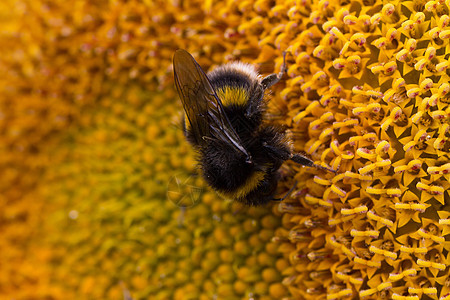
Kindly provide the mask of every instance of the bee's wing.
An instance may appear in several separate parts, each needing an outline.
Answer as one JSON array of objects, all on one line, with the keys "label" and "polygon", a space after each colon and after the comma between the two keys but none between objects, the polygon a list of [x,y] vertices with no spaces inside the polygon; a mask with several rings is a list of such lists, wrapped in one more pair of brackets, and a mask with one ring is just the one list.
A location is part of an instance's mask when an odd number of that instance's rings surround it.
[{"label": "bee's wing", "polygon": [[184,109],[197,145],[204,145],[205,139],[209,138],[221,140],[244,154],[249,158],[249,156],[236,132],[232,126],[226,115],[221,101],[218,97],[205,73],[191,55],[185,50],[180,49],[175,52],[173,60],[174,74],[177,89],[183,104]]}]

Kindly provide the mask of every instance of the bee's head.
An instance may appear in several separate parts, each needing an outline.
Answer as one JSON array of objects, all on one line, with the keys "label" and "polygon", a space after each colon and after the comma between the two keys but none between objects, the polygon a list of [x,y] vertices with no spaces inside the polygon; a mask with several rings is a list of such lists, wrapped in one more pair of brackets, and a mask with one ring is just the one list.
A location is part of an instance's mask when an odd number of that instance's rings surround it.
[{"label": "bee's head", "polygon": [[235,190],[244,183],[255,170],[255,163],[252,156],[247,152],[246,154],[238,150],[226,143],[218,140],[208,140],[207,145],[201,149],[200,164],[206,181],[214,188],[218,190],[229,191]]},{"label": "bee's head", "polygon": [[278,199],[274,199],[274,194],[276,193],[277,185],[276,175],[272,174],[266,173],[263,179],[259,182],[257,186],[243,198],[237,200],[247,205],[254,206],[264,205],[272,201]]}]

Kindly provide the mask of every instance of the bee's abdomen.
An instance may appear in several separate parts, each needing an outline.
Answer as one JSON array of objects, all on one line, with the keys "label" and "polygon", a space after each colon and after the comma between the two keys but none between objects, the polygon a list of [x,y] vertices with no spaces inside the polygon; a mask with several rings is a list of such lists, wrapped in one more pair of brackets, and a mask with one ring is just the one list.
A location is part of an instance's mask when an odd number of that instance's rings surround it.
[{"label": "bee's abdomen", "polygon": [[254,67],[251,65],[240,62],[234,62],[219,67],[208,74],[208,77],[213,87],[217,93],[224,106],[235,104],[236,105],[245,105],[248,101],[253,91],[260,83],[259,76]]},{"label": "bee's abdomen", "polygon": [[247,104],[249,98],[249,94],[247,89],[240,87],[229,86],[225,85],[225,86],[218,88],[216,88],[216,92],[219,98],[220,100],[221,98],[222,103],[225,107],[230,106],[243,106]]},{"label": "bee's abdomen", "polygon": [[251,87],[252,83],[249,77],[244,74],[240,73],[236,71],[220,71],[220,69],[215,72],[211,73],[208,77],[212,85],[215,89],[219,89],[224,87],[239,88],[247,89]]},{"label": "bee's abdomen", "polygon": [[214,88],[219,88],[225,85],[234,87],[247,85],[250,87],[260,82],[260,77],[255,68],[251,65],[245,63],[239,62],[233,62],[221,66],[208,73],[208,78],[213,86]]}]

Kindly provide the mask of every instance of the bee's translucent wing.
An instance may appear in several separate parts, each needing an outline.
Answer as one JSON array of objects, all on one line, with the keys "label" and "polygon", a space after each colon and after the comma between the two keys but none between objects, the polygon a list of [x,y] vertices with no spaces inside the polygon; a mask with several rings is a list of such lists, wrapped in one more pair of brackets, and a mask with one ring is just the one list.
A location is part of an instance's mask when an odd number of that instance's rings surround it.
[{"label": "bee's translucent wing", "polygon": [[204,145],[207,138],[221,140],[244,154],[249,158],[249,155],[243,146],[238,135],[232,126],[226,115],[221,101],[218,97],[206,75],[194,58],[185,50],[180,49],[175,52],[173,59],[174,74],[176,86],[184,108],[192,132],[197,145]]}]

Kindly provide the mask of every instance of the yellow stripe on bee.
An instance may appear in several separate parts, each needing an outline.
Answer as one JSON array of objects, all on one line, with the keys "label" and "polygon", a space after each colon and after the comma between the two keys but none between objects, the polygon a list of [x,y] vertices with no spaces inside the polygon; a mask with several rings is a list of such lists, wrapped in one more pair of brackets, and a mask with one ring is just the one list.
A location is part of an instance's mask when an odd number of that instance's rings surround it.
[{"label": "yellow stripe on bee", "polygon": [[261,171],[259,172],[254,172],[247,180],[244,185],[233,191],[229,192],[224,192],[222,191],[218,192],[218,193],[227,198],[232,199],[240,199],[244,198],[257,187],[264,178],[265,174],[265,173]]},{"label": "yellow stripe on bee", "polygon": [[224,106],[235,105],[244,105],[247,103],[248,99],[248,95],[246,90],[242,88],[238,87],[234,87],[224,86],[224,87],[217,89],[216,92],[219,98]]},{"label": "yellow stripe on bee", "polygon": [[189,131],[191,126],[187,116],[186,114],[184,118],[185,127],[186,131]]}]

